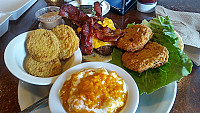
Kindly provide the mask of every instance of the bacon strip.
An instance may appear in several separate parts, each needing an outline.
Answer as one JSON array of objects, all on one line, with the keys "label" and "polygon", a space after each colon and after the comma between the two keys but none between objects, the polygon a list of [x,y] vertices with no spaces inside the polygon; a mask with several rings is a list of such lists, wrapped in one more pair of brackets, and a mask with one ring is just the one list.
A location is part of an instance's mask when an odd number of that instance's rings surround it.
[{"label": "bacon strip", "polygon": [[88,37],[86,37],[82,34],[80,32],[79,36],[81,40],[80,43],[81,41],[81,49],[83,54],[91,55],[90,54],[92,53],[93,49],[92,42],[92,38],[90,34]]},{"label": "bacon strip", "polygon": [[63,5],[60,9],[59,14],[60,15],[69,19],[73,21],[73,23],[81,27],[82,29],[79,35],[79,37],[81,41],[81,45],[82,53],[85,54],[89,55],[91,54],[93,50],[92,41],[92,37],[95,36],[99,39],[103,41],[117,41],[120,37],[124,35],[124,32],[121,32],[120,28],[114,31],[107,27],[108,26],[104,27],[96,22],[101,21],[103,21],[102,12],[99,2],[95,2],[94,5],[94,9],[96,12],[96,16],[92,17],[90,17],[82,12],[72,5],[68,4]]},{"label": "bacon strip", "polygon": [[97,38],[100,40],[108,42],[115,41],[116,41],[125,34],[124,33],[124,32],[121,31],[121,29],[114,30],[116,31],[110,29],[110,28],[106,26],[107,27],[103,27],[101,24],[95,23],[93,26],[95,30],[94,29],[94,33],[95,33]]},{"label": "bacon strip", "polygon": [[99,17],[100,16],[102,16],[102,10],[100,5],[102,5],[98,2],[95,2],[94,5],[94,11],[97,13],[95,15]]},{"label": "bacon strip", "polygon": [[66,4],[62,6],[61,7],[59,13],[60,16],[65,17],[66,17],[71,20],[76,24],[80,26],[81,25],[83,25],[86,21],[90,20],[90,17],[81,11],[77,9],[77,8],[70,4]]},{"label": "bacon strip", "polygon": [[101,30],[96,30],[94,31],[98,39],[103,40],[101,41],[110,42],[117,41],[120,37],[124,36],[124,32],[120,32],[122,31],[119,29],[115,30],[117,31],[113,31],[108,33],[104,32]]},{"label": "bacon strip", "polygon": [[82,33],[82,37],[83,39],[81,41],[82,54],[83,53],[88,55],[91,54],[93,50],[92,41],[92,34],[93,30],[91,26],[91,23],[85,23],[82,27],[82,29],[80,33],[81,35]]}]

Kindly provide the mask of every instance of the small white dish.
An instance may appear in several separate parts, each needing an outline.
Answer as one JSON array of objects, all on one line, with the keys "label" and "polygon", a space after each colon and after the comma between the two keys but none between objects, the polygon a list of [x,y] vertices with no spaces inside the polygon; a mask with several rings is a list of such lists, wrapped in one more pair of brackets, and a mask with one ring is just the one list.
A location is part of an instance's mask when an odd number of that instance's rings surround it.
[{"label": "small white dish", "polygon": [[[24,59],[26,55],[26,51],[25,44],[26,38],[29,32],[26,32],[19,35],[12,40],[10,42],[7,46],[5,50],[4,57],[5,63],[10,72],[19,79],[26,82],[33,84],[40,85],[48,85],[53,84],[55,80],[56,80],[59,75],[52,77],[44,78],[40,77],[36,77],[31,75],[26,72],[23,66]],[[81,63],[82,59],[82,55],[80,49],[78,49],[74,54],[74,55],[67,60],[63,66],[63,70],[65,70],[73,66]]]},{"label": "small white dish", "polygon": [[103,16],[109,12],[110,10],[110,5],[107,1],[103,1],[102,4],[102,16]]},{"label": "small white dish", "polygon": [[[93,0],[91,1],[87,1],[82,4],[81,5],[93,5],[94,2],[97,1],[101,2],[102,1],[101,5],[102,9],[102,16],[103,16],[109,12],[110,10],[110,5],[107,1],[97,0]],[[77,1],[72,1],[68,3],[71,4],[76,7],[79,7],[80,5]],[[93,16],[90,14],[88,14],[88,16]]]},{"label": "small white dish", "polygon": [[154,11],[155,11],[155,7],[157,4],[157,2],[153,3],[142,3],[138,1],[137,2],[137,10],[144,13],[150,13]]},{"label": "small white dish", "polygon": [[0,12],[8,13],[12,13],[11,14],[10,20],[16,20],[27,10],[38,0],[1,0],[0,7]]},{"label": "small white dish", "polygon": [[[39,22],[38,27],[40,29],[47,29],[43,27],[41,22]],[[64,19],[61,19],[62,24],[66,24],[65,23]]]},{"label": "small white dish", "polygon": [[50,30],[59,25],[62,24],[62,16],[58,15],[60,8],[61,7],[53,6],[47,6],[49,7],[45,7],[38,10],[35,14],[36,19],[39,21],[43,28],[48,29]]},{"label": "small white dish", "polygon": [[0,13],[0,37],[5,33],[8,31],[9,19],[11,15],[9,14],[11,13]]},{"label": "small white dish", "polygon": [[139,91],[136,83],[129,73],[127,72],[123,69],[113,64],[102,62],[86,62],[88,63],[83,63],[75,66],[69,69],[60,75],[51,88],[49,96],[49,103],[50,111],[53,113],[66,113],[66,112],[63,107],[60,98],[60,92],[59,92],[67,78],[68,78],[74,73],[86,68],[97,68],[102,67],[108,70],[108,72],[113,71],[115,71],[125,82],[127,86],[128,92],[128,96],[126,104],[122,110],[121,109],[121,113],[132,113],[136,112],[139,102]]}]

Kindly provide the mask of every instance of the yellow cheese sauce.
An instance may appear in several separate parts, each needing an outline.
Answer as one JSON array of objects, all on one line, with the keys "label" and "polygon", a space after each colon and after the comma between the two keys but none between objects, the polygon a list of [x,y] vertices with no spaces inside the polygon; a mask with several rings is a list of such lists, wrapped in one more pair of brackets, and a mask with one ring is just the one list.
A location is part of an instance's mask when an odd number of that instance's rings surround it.
[{"label": "yellow cheese sauce", "polygon": [[106,69],[104,68],[98,68],[96,69],[92,68],[88,68],[80,71],[76,73],[72,74],[71,78],[68,80],[66,80],[60,92],[60,96],[63,106],[68,113],[84,113],[94,113],[98,112],[105,113],[117,113],[125,106],[128,94],[128,93],[125,82],[122,78],[118,76],[116,72],[114,71],[108,73]]}]

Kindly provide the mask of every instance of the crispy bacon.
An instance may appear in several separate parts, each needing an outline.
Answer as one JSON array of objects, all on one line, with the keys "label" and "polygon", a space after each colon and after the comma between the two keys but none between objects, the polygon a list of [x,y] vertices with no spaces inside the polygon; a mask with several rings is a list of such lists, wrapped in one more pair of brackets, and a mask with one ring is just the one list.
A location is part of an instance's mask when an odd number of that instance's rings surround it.
[{"label": "crispy bacon", "polygon": [[66,17],[71,20],[76,24],[79,25],[79,26],[84,24],[85,22],[90,20],[90,17],[81,11],[77,9],[77,8],[70,4],[66,4],[64,5],[60,8],[59,15],[63,17]]},{"label": "crispy bacon", "polygon": [[94,5],[94,11],[97,13],[95,15],[99,17],[100,16],[102,16],[102,9],[100,5],[102,5],[98,2],[95,2]]},{"label": "crispy bacon", "polygon": [[98,24],[97,22],[93,24],[94,29],[98,29],[102,30],[103,28],[104,27],[100,24]]},{"label": "crispy bacon", "polygon": [[102,30],[104,33],[113,33],[114,31],[110,29],[110,28],[106,26],[107,27],[103,27]]},{"label": "crispy bacon", "polygon": [[91,35],[88,35],[88,37],[86,37],[82,34],[80,32],[79,37],[81,40],[81,47],[82,53],[89,55],[92,53],[93,49],[92,43],[92,39]]},{"label": "crispy bacon", "polygon": [[99,2],[95,2],[94,5],[94,9],[96,12],[96,16],[92,17],[90,17],[82,12],[72,5],[68,4],[63,5],[60,9],[59,14],[60,15],[69,19],[73,21],[72,22],[82,28],[81,33],[80,31],[79,37],[81,41],[81,45],[82,53],[85,54],[90,55],[93,51],[92,40],[93,38],[91,37],[95,36],[99,39],[103,41],[117,41],[120,37],[124,35],[124,32],[121,32],[120,28],[114,31],[107,27],[108,26],[104,27],[102,25],[97,23],[99,21],[103,21],[102,12],[102,10]]},{"label": "crispy bacon", "polygon": [[96,30],[94,31],[96,35],[96,37],[100,40],[107,42],[111,42],[116,41],[125,34],[123,33],[125,32],[121,32],[121,29],[117,29],[117,30],[109,32],[110,33],[105,32],[102,30]]}]

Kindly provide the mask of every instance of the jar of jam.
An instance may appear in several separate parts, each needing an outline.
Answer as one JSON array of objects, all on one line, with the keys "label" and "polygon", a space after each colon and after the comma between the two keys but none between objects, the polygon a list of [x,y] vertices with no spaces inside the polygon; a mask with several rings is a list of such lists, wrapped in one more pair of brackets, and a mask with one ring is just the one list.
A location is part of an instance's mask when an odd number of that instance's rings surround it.
[{"label": "jar of jam", "polygon": [[148,13],[150,13],[154,11],[155,9],[156,4],[157,6],[157,0],[138,0],[137,3],[137,10],[141,12]]}]

